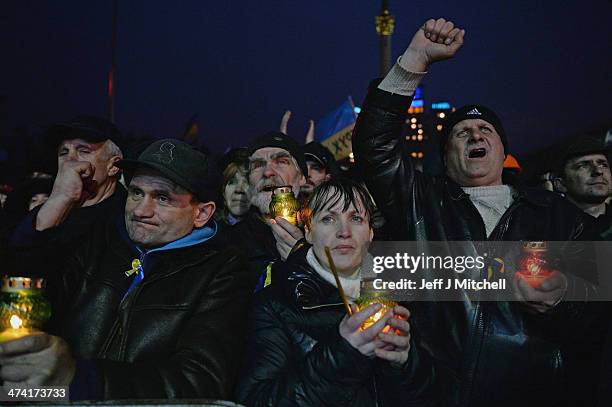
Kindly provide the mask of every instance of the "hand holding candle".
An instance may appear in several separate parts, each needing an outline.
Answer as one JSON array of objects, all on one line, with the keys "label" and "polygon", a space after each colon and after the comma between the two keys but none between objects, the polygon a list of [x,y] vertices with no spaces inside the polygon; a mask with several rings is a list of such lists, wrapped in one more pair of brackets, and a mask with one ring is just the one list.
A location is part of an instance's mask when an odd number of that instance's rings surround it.
[{"label": "hand holding candle", "polygon": [[512,281],[513,292],[515,298],[529,308],[539,313],[544,313],[550,310],[560,302],[567,291],[568,285],[567,277],[562,273],[558,271],[554,271],[539,283],[537,288],[532,287],[524,278],[516,274]]},{"label": "hand holding candle", "polygon": [[380,358],[388,361],[397,366],[401,366],[407,361],[410,348],[410,325],[408,321],[410,314],[406,308],[398,305],[392,309],[393,317],[389,319],[387,327],[390,327],[393,332],[386,332],[383,330],[377,337],[392,347],[386,346],[375,349],[376,356]]},{"label": "hand holding candle", "polygon": [[278,217],[267,222],[271,228],[271,229],[276,242],[276,246],[283,261],[288,257],[295,244],[304,237],[303,231],[289,222],[284,217]]},{"label": "hand holding candle", "polygon": [[370,317],[381,310],[382,306],[379,304],[373,304],[359,312],[356,306],[352,304],[352,316],[346,315],[340,324],[339,329],[340,335],[353,347],[366,356],[375,356],[375,349],[384,347],[387,344],[377,336],[386,328],[389,319],[392,318],[392,312],[387,312],[375,323],[365,330],[360,327]]},{"label": "hand holding candle", "polygon": [[10,383],[12,387],[37,386],[68,386],[74,377],[76,362],[67,343],[61,338],[41,332],[35,332],[26,336],[0,344],[0,363],[2,367],[0,371],[0,381]]}]

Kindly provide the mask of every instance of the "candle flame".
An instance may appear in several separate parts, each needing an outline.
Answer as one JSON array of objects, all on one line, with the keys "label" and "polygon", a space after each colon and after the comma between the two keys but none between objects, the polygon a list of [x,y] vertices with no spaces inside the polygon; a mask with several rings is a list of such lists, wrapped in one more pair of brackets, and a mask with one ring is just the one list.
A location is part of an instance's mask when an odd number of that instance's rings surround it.
[{"label": "candle flame", "polygon": [[10,318],[10,324],[13,329],[18,329],[22,327],[23,323],[22,319],[16,315],[12,315]]}]

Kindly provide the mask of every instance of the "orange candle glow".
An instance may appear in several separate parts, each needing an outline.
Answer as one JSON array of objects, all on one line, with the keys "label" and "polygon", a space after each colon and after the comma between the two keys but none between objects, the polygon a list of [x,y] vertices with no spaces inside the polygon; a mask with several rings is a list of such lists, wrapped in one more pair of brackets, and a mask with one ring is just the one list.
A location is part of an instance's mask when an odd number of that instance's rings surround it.
[{"label": "orange candle glow", "polygon": [[11,328],[6,329],[0,333],[0,343],[6,342],[11,340],[18,339],[31,333],[33,333],[31,329],[23,327],[23,320],[16,315],[12,315],[10,318],[10,322]]}]

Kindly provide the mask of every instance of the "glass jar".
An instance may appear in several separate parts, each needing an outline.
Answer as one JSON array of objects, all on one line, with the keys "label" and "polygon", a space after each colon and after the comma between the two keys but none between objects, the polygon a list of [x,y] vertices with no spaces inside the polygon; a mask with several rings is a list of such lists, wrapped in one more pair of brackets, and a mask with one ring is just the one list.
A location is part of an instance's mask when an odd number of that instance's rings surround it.
[{"label": "glass jar", "polygon": [[272,218],[281,217],[283,218],[295,226],[299,225],[298,214],[300,207],[299,202],[294,195],[291,186],[281,186],[283,187],[278,187],[273,190],[272,197],[269,207]]}]

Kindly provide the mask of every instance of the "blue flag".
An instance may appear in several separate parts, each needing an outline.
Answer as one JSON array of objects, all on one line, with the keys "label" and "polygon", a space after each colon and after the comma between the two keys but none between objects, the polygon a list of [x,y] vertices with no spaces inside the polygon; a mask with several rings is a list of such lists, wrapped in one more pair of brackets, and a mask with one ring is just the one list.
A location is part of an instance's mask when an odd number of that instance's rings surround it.
[{"label": "blue flag", "polygon": [[333,111],[328,114],[322,119],[316,122],[316,140],[328,148],[337,160],[345,159],[352,150],[351,143],[352,133],[356,120],[356,116],[353,103],[350,97],[346,101]]}]

